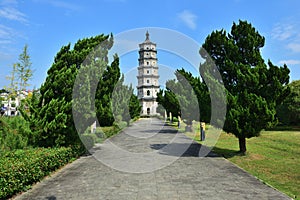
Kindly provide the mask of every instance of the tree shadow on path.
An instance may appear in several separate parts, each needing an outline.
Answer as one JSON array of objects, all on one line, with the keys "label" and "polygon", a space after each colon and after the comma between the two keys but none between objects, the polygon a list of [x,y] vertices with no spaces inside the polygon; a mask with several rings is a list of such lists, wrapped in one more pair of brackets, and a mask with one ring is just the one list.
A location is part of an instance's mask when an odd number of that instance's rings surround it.
[{"label": "tree shadow on path", "polygon": [[54,196],[49,196],[44,199],[48,200],[56,200],[58,199]]},{"label": "tree shadow on path", "polygon": [[[159,144],[152,144],[149,146],[153,149],[158,150],[160,154],[172,156],[185,157],[204,157],[202,156],[204,151],[208,153],[204,153],[204,156],[207,157],[220,157],[220,156],[212,152],[211,153],[211,148],[208,147],[200,144],[198,143],[193,142],[191,143],[173,143],[165,144],[167,143]],[[201,153],[200,151],[201,149]],[[200,156],[199,154],[200,152]]]}]

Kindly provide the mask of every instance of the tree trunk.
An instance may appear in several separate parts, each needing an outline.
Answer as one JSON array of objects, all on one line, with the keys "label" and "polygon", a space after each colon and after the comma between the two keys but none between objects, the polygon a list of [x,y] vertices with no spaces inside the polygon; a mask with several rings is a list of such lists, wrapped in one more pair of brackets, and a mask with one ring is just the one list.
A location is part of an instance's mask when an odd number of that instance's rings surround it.
[{"label": "tree trunk", "polygon": [[185,132],[192,132],[193,134],[194,131],[192,125],[188,125],[188,123],[185,128]]},{"label": "tree trunk", "polygon": [[240,136],[242,137],[239,137],[239,144],[240,152],[244,154],[246,153],[246,138],[244,136]]},{"label": "tree trunk", "polygon": [[187,119],[186,124],[185,131],[188,132],[192,132],[193,134],[194,130],[194,129],[192,125],[192,121],[188,120]]}]

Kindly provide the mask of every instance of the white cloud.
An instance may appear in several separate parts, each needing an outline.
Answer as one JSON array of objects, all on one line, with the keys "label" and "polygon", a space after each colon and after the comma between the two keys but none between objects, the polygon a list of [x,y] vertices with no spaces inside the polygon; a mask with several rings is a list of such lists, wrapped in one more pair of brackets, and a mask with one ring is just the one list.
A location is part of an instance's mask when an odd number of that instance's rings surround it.
[{"label": "white cloud", "polygon": [[290,59],[292,60],[282,60],[278,62],[280,65],[286,64],[287,65],[296,65],[300,64],[300,60],[296,60]]},{"label": "white cloud", "polygon": [[11,20],[18,21],[23,23],[27,23],[26,15],[15,8],[13,7],[2,7],[4,8],[0,9],[0,17],[5,18]]},{"label": "white cloud", "polygon": [[272,38],[284,43],[282,44],[284,45],[286,49],[290,50],[290,52],[295,53],[300,53],[300,24],[298,21],[298,20],[289,19],[285,19],[285,20],[279,23],[275,24],[271,32],[271,36]]},{"label": "white cloud", "polygon": [[7,60],[13,57],[15,50],[12,46],[15,42],[16,42],[17,38],[24,37],[19,32],[11,28],[0,24],[0,60]]},{"label": "white cloud", "polygon": [[289,43],[287,46],[287,48],[293,51],[294,52],[299,53],[300,51],[300,43]]},{"label": "white cloud", "polygon": [[21,23],[26,24],[28,23],[27,16],[19,10],[17,9],[18,3],[16,0],[2,0],[0,3],[0,18],[4,18],[9,20],[21,22]]},{"label": "white cloud", "polygon": [[[18,9],[18,1],[16,0],[0,0],[0,22],[1,20],[0,27],[0,60],[3,61],[7,61],[11,59],[15,56],[16,51],[15,47],[13,47],[16,42],[19,38],[24,38],[24,35],[17,30],[6,25],[4,20],[5,18],[8,22],[12,21],[16,21],[22,24],[26,25],[30,24],[28,22],[27,16]],[[3,67],[2,65],[1,68]]]},{"label": "white cloud", "polygon": [[[9,44],[13,42],[14,38],[19,36],[18,33],[11,28],[0,24],[0,44]],[[4,47],[2,46],[0,48],[1,49]]]},{"label": "white cloud", "polygon": [[279,23],[277,23],[272,30],[271,34],[272,38],[282,41],[282,40],[286,40],[291,38],[292,37],[297,33],[295,29],[295,25],[291,24]]},{"label": "white cloud", "polygon": [[10,38],[11,37],[12,29],[6,26],[0,24],[0,39],[7,39],[9,37]]},{"label": "white cloud", "polygon": [[187,10],[185,10],[183,11],[178,14],[178,18],[184,23],[185,23],[185,25],[194,30],[195,28],[196,30],[196,24],[197,16],[191,12]]},{"label": "white cloud", "polygon": [[7,41],[14,41],[15,39],[20,38],[24,38],[22,39],[26,38],[23,34],[14,29],[4,25],[0,24],[0,42],[2,41],[6,41],[6,42],[3,43],[8,43]]}]

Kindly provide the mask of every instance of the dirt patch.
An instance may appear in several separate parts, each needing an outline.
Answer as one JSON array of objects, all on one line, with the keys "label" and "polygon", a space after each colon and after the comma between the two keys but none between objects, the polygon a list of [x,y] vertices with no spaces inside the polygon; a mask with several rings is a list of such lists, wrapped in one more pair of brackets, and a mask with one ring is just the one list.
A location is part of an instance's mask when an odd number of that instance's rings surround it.
[{"label": "dirt patch", "polygon": [[261,160],[265,159],[265,156],[264,156],[260,154],[253,154],[253,153],[249,155],[247,159],[250,160]]}]

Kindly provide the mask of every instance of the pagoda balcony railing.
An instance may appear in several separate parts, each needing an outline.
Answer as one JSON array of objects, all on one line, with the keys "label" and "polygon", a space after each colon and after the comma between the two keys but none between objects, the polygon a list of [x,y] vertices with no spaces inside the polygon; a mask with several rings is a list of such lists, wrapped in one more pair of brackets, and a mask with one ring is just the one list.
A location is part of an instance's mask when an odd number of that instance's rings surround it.
[{"label": "pagoda balcony railing", "polygon": [[154,66],[149,64],[150,65],[141,65],[137,68],[139,69],[144,68],[149,68],[158,69],[158,66]]},{"label": "pagoda balcony railing", "polygon": [[159,78],[160,76],[159,75],[151,74],[141,74],[136,77],[138,78],[144,78],[142,77],[149,78]]}]

